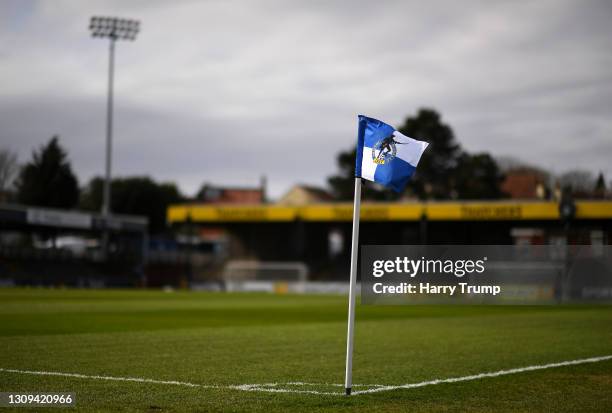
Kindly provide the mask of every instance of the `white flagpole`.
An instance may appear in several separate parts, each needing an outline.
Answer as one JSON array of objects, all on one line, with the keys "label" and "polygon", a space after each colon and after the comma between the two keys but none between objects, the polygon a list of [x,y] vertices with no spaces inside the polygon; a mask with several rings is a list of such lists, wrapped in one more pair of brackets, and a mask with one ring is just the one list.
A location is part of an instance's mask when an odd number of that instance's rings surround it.
[{"label": "white flagpole", "polygon": [[357,270],[358,248],[360,211],[361,195],[361,178],[356,176],[355,181],[354,199],[353,222],[353,226],[351,250],[350,279],[348,313],[347,346],[346,361],[345,384],[346,395],[351,395],[352,379],[352,364],[353,352],[354,330],[355,305]]}]

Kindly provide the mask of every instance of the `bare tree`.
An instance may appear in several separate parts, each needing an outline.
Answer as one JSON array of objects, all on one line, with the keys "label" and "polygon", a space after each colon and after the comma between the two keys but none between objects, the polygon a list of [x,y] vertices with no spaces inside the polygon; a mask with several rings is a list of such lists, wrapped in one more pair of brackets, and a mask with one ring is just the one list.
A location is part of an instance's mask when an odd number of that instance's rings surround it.
[{"label": "bare tree", "polygon": [[17,155],[8,149],[4,148],[0,148],[0,192],[4,192],[8,190],[13,183],[16,174],[18,169]]},{"label": "bare tree", "polygon": [[588,193],[592,192],[596,182],[596,179],[591,171],[583,170],[575,169],[577,170],[571,170],[564,173],[558,178],[562,187],[570,188],[574,192],[584,193]]}]

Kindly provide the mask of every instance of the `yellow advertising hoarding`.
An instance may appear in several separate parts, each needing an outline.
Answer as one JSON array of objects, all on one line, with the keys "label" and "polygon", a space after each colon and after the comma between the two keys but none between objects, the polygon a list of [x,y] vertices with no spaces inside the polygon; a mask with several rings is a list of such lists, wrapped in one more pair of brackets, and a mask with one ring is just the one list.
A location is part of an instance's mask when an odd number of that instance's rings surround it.
[{"label": "yellow advertising hoarding", "polygon": [[[438,221],[517,220],[559,220],[558,204],[553,202],[480,201],[482,202],[435,202],[413,203],[363,203],[361,207],[361,221],[418,221],[424,216],[429,220]],[[193,204],[173,205],[168,208],[167,217],[169,223],[191,222],[288,222],[296,220],[328,222],[352,221],[352,203],[326,203],[301,206],[262,205],[203,205]],[[576,219],[612,219],[612,201],[577,201]]]}]

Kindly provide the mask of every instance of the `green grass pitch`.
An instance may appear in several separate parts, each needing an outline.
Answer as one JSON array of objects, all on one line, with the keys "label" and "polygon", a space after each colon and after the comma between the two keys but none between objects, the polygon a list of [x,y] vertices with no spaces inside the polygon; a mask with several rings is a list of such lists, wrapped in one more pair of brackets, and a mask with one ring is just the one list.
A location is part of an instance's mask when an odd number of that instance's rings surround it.
[{"label": "green grass pitch", "polygon": [[[222,411],[266,412],[409,411],[474,412],[505,411],[612,411],[612,360],[461,382],[351,396],[292,393],[245,392],[228,386],[247,384],[301,382],[316,383],[306,388],[322,392],[343,392],[343,388],[328,384],[342,384],[344,372],[347,297],[142,291],[0,289],[0,368],[121,377],[134,377],[220,386],[215,388],[149,383],[109,381],[86,378],[32,375],[0,371],[0,391],[76,393],[77,406],[67,411],[130,411],[145,412]],[[357,306],[354,369],[354,383],[396,385],[612,354],[612,306],[475,307],[441,306],[384,307]],[[305,389],[298,385],[278,385],[283,389]],[[41,411],[21,407],[14,411]]]}]

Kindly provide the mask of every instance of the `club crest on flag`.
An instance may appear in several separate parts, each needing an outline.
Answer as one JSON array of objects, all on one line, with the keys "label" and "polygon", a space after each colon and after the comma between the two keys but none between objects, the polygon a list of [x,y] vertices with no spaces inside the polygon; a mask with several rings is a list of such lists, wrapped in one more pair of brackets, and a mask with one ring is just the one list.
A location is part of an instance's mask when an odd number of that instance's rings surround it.
[{"label": "club crest on flag", "polygon": [[376,142],[376,143],[372,149],[372,159],[375,164],[383,165],[387,162],[391,161],[396,157],[397,151],[396,144],[402,144],[394,140],[394,136],[392,135],[387,137]]},{"label": "club crest on flag", "polygon": [[404,135],[389,125],[379,120],[360,115],[359,123],[356,158],[355,176],[381,184],[397,192],[402,192],[415,171],[422,154],[428,146],[427,142],[416,140]]}]

